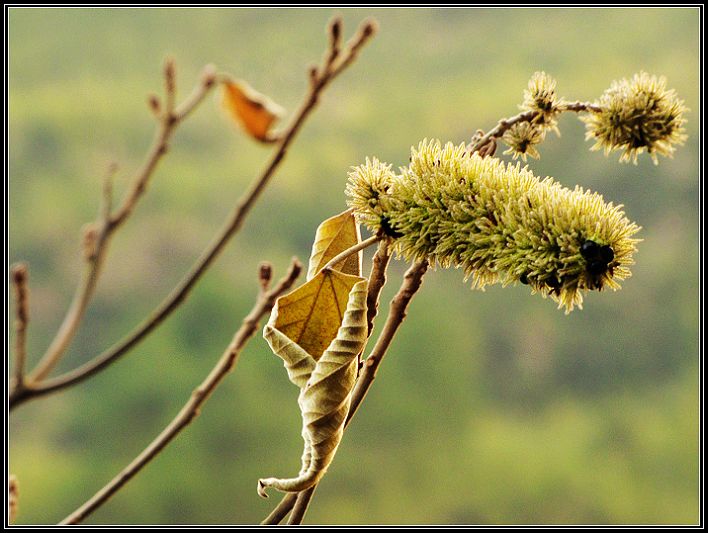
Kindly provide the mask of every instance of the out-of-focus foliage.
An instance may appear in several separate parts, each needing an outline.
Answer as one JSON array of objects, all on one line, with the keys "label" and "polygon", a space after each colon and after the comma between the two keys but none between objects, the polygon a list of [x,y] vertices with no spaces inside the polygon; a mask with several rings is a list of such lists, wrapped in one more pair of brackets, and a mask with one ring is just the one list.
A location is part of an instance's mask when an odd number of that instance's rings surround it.
[{"label": "out-of-focus foliage", "polygon": [[[120,362],[79,387],[20,407],[11,417],[10,467],[22,486],[18,523],[56,522],[86,499],[131,460],[170,419],[222,352],[256,295],[258,261],[270,259],[281,272],[292,254],[306,259],[317,223],[343,209],[347,170],[372,154],[397,165],[407,165],[410,145],[427,136],[458,142],[516,112],[529,77],[535,70],[553,73],[559,93],[587,100],[598,98],[614,79],[627,78],[639,70],[664,75],[689,108],[686,145],[656,166],[643,157],[635,167],[591,151],[576,117],[559,117],[563,137],[546,136],[540,160],[531,162],[535,175],[551,175],[566,186],[583,185],[624,206],[627,216],[642,226],[633,274],[618,293],[589,294],[583,310],[566,317],[522,287],[470,292],[459,270],[430,271],[363,407],[345,437],[305,520],[313,523],[695,523],[698,518],[698,88],[699,12],[695,9],[570,9],[343,10],[349,28],[369,14],[379,19],[380,32],[356,65],[331,87],[241,233],[183,307],[151,337]],[[150,142],[154,120],[144,105],[145,95],[161,88],[161,63],[168,53],[175,57],[182,96],[207,62],[248,81],[288,109],[295,109],[307,84],[306,66],[320,57],[331,10],[29,9],[10,9],[10,259],[30,261],[31,311],[29,354],[35,362],[59,324],[79,271],[79,229],[97,211],[102,177],[110,160],[120,162],[117,195]],[[256,497],[256,480],[265,472],[290,472],[301,441],[297,394],[263,339],[253,339],[233,374],[211,399],[198,420],[130,484],[89,520],[94,523],[253,523],[264,517],[274,503]],[[165,295],[206,244],[249,181],[261,169],[270,149],[234,132],[214,98],[181,128],[136,214],[114,240],[105,274],[90,314],[63,368],[85,361],[128,331]],[[393,262],[383,302],[395,292],[405,264]]]}]

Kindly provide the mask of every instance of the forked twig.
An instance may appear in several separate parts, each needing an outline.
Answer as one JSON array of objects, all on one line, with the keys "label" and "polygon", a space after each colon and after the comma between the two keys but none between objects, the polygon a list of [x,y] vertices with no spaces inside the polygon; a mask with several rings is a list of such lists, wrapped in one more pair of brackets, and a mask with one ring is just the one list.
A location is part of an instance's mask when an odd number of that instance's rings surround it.
[{"label": "forked twig", "polygon": [[291,287],[301,272],[302,266],[294,257],[288,272],[271,290],[267,290],[270,279],[264,275],[265,269],[259,268],[259,278],[261,285],[261,290],[255,306],[244,319],[240,328],[224,353],[205,379],[193,392],[187,402],[177,415],[157,437],[123,470],[84,504],[63,520],[60,524],[78,524],[106,502],[157,455],[187,426],[199,415],[201,407],[236,364],[243,348],[258,329],[260,320],[271,311],[276,299]]},{"label": "forked twig", "polygon": [[[76,333],[95,290],[109,246],[110,238],[128,218],[145,192],[150,179],[163,156],[167,153],[169,142],[176,129],[204,99],[214,84],[213,67],[209,66],[204,69],[201,78],[192,95],[181,105],[179,110],[174,109],[174,63],[168,59],[165,68],[166,89],[168,106],[159,117],[159,123],[155,138],[143,164],[137,171],[127,192],[116,212],[111,213],[112,193],[112,175],[117,169],[112,165],[105,180],[100,211],[98,220],[87,226],[84,235],[84,254],[86,265],[70,306],[64,319],[48,349],[27,378],[27,388],[31,391],[34,384],[41,382],[53,369],[65,353]],[[11,395],[11,407],[14,402]]]},{"label": "forked twig", "polygon": [[[356,35],[343,51],[336,54],[329,54],[320,68],[311,69],[309,89],[299,109],[284,132],[278,136],[275,152],[261,174],[254,181],[230,214],[225,224],[188,273],[159,306],[124,339],[79,367],[62,375],[33,383],[27,383],[25,387],[12,389],[8,402],[11,409],[28,400],[60,390],[80,382],[95,374],[116,360],[136,345],[160,324],[180,305],[236,232],[240,229],[246,217],[284,158],[289,147],[307,118],[316,106],[322,92],[356,57],[359,51],[375,32],[376,26],[373,21],[368,20],[362,23]],[[190,112],[194,105],[190,103],[199,99],[189,97],[174,113],[176,119]],[[93,291],[97,268],[90,268],[91,280],[85,285],[89,298]],[[85,308],[85,295],[77,293],[82,315]],[[330,47],[339,41],[330,37]],[[124,210],[120,208],[116,216],[121,217]],[[336,21],[329,28],[339,27]]]},{"label": "forked twig", "polygon": [[[525,111],[509,118],[503,118],[490,130],[478,138],[474,138],[472,143],[468,148],[469,153],[479,152],[491,142],[501,138],[507,130],[517,123],[528,122],[532,122],[538,113],[535,111]],[[601,111],[600,106],[586,102],[575,101],[577,102],[566,102],[562,104],[561,111],[584,112],[588,111],[593,112],[597,112]]]}]

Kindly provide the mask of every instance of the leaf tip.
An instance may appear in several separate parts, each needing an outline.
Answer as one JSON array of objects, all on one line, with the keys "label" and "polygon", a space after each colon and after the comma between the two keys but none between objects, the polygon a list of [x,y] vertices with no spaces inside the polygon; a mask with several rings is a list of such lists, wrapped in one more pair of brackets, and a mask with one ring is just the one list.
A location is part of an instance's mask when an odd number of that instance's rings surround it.
[{"label": "leaf tip", "polygon": [[259,478],[257,486],[257,491],[259,496],[265,499],[269,498],[268,494],[265,491],[265,486],[262,479],[261,481]]}]

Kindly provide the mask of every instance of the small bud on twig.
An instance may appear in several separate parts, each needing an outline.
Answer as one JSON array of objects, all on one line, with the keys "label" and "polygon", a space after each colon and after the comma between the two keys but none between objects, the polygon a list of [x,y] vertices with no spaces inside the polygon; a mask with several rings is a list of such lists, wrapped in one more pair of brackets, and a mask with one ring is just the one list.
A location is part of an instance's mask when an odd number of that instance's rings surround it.
[{"label": "small bud on twig", "polygon": [[364,24],[362,28],[362,36],[365,40],[375,34],[378,29],[378,23],[373,19],[368,19]]},{"label": "small bud on twig", "polygon": [[13,281],[16,285],[20,285],[25,283],[27,278],[27,263],[19,263],[12,266],[11,272]]},{"label": "small bud on twig", "polygon": [[161,110],[161,105],[160,100],[158,96],[154,94],[148,94],[148,103],[150,110],[154,116],[159,117]]},{"label": "small bud on twig", "polygon": [[17,479],[15,475],[11,474],[8,481],[8,521],[10,524],[13,523],[16,517],[18,508],[18,502],[19,496]]},{"label": "small bud on twig", "polygon": [[83,253],[85,261],[91,261],[95,256],[97,251],[98,235],[98,230],[96,227],[95,223],[88,223],[82,228],[83,240]]},{"label": "small bud on twig", "polygon": [[166,89],[168,93],[174,93],[175,89],[175,64],[173,58],[170,57],[165,60],[164,72],[166,85]]},{"label": "small bud on twig", "polygon": [[176,103],[176,79],[174,58],[168,57],[165,62],[164,70],[165,84],[165,95],[166,99],[164,119],[169,123],[174,121],[174,112]]},{"label": "small bud on twig", "polygon": [[328,31],[333,43],[337,43],[338,44],[341,38],[342,23],[342,19],[340,17],[336,17],[332,19],[328,28]]},{"label": "small bud on twig", "polygon": [[210,65],[205,66],[202,72],[201,79],[203,86],[207,88],[212,86],[216,81],[217,77],[217,73],[216,68],[213,64],[208,64]]},{"label": "small bud on twig", "polygon": [[319,78],[319,76],[318,67],[314,65],[311,65],[308,70],[309,80],[311,85],[314,86],[317,82]]},{"label": "small bud on twig", "polygon": [[328,33],[330,37],[329,56],[327,60],[328,64],[332,64],[340,53],[342,26],[342,21],[340,17],[336,17],[331,20],[328,29]]},{"label": "small bud on twig", "polygon": [[263,291],[263,292],[267,291],[270,285],[272,278],[272,265],[268,262],[262,262],[259,266],[259,282]]}]

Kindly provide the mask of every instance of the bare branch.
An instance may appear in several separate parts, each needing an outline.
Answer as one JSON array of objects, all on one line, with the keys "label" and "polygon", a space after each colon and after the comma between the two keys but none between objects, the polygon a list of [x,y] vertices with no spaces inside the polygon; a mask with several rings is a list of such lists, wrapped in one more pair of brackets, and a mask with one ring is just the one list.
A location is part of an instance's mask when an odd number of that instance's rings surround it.
[{"label": "bare branch", "polygon": [[[71,386],[88,378],[112,363],[136,345],[165,320],[184,300],[236,232],[240,229],[246,217],[266,187],[285,156],[290,145],[296,137],[305,121],[317,105],[319,97],[328,84],[353,62],[354,56],[369,39],[374,31],[374,23],[368,22],[363,24],[353,44],[343,52],[343,61],[335,68],[324,64],[316,79],[312,80],[308,91],[300,107],[283,133],[278,136],[275,152],[263,171],[254,181],[230,214],[225,224],[185,277],[156,309],[123,340],[81,366],[57,377],[30,384],[22,390],[12,390],[9,399],[10,410],[28,400]],[[82,285],[87,288],[75,298],[77,310],[70,314],[75,315],[70,322],[72,329],[76,329],[95,284],[95,267],[89,270],[89,279]],[[123,206],[113,218],[113,225],[116,220],[122,221],[123,213],[129,213],[132,207],[129,196]],[[61,340],[65,337],[70,338],[74,335],[72,330],[69,335],[63,333]],[[178,114],[177,123],[185,117]],[[67,346],[60,345],[61,353]],[[156,153],[164,153],[166,143],[163,150]],[[97,262],[101,261],[99,252]],[[155,146],[160,147],[159,141]],[[141,183],[139,178],[136,183]]]},{"label": "bare branch", "polygon": [[313,495],[317,487],[317,483],[311,487],[299,493],[295,503],[290,517],[287,523],[289,525],[301,525]]},{"label": "bare branch", "polygon": [[386,271],[391,258],[388,239],[379,242],[379,246],[372,260],[372,270],[369,279],[369,285],[367,299],[367,322],[369,337],[372,332],[375,318],[378,313],[378,304],[381,292],[386,282]]},{"label": "bare branch", "polygon": [[505,118],[500,120],[495,127],[485,134],[480,137],[475,143],[468,147],[468,152],[471,154],[477,152],[491,141],[500,138],[512,126],[517,123],[531,121],[536,115],[536,111],[527,111],[518,114],[510,118]]},{"label": "bare branch", "polygon": [[402,324],[407,314],[408,305],[422,284],[423,277],[427,271],[429,265],[426,259],[412,265],[405,274],[403,282],[397,293],[392,300],[390,306],[390,311],[382,331],[378,338],[376,343],[369,356],[364,362],[364,368],[352,394],[352,398],[346,424],[352,419],[369,390],[376,376],[377,371],[391,344],[398,330]]},{"label": "bare branch", "polygon": [[563,110],[571,111],[576,112],[591,112],[598,113],[602,111],[602,108],[598,105],[593,104],[586,102],[574,101],[576,102],[565,102],[563,105]]},{"label": "bare branch", "polygon": [[18,484],[16,476],[11,474],[8,480],[8,507],[7,511],[8,515],[8,523],[11,524],[14,522],[17,515],[18,510],[19,494]]},{"label": "bare branch", "polygon": [[111,163],[105,175],[103,186],[101,208],[99,213],[102,221],[106,224],[109,224],[111,215],[113,198],[113,179],[118,169],[117,163]]},{"label": "bare branch", "polygon": [[164,116],[165,122],[170,122],[174,114],[176,97],[176,80],[175,63],[173,57],[168,57],[165,62],[164,69],[166,107]]},{"label": "bare branch", "polygon": [[[276,299],[291,287],[301,272],[302,266],[294,257],[287,273],[271,291],[261,291],[254,307],[244,320],[229,346],[206,378],[193,392],[187,402],[177,415],[168,425],[129,465],[85,503],[63,520],[60,524],[78,524],[106,502],[156,456],[187,426],[200,414],[201,407],[236,364],[243,348],[258,329],[260,320],[271,311]],[[261,269],[259,269],[259,282],[261,279]]]},{"label": "bare branch", "polygon": [[363,47],[374,36],[378,29],[378,23],[373,19],[367,19],[360,24],[357,32],[347,44],[343,55],[340,54],[340,61],[337,65],[332,65],[331,75],[335,76],[348,67],[352,62],[356,60],[360,51]]},{"label": "bare branch", "polygon": [[332,65],[339,55],[341,46],[341,41],[342,27],[343,23],[341,17],[336,17],[331,20],[327,29],[327,32],[330,38],[329,49],[329,55],[326,61],[328,65]]},{"label": "bare branch", "polygon": [[202,101],[215,84],[217,75],[215,66],[210,64],[203,68],[201,75],[200,84],[194,88],[192,92],[174,111],[175,120],[179,122],[184,120]]},{"label": "bare branch", "polygon": [[299,493],[286,493],[279,503],[267,517],[262,521],[260,525],[276,525],[281,523],[281,522],[293,508],[296,502]]},{"label": "bare branch", "polygon": [[[536,116],[536,111],[526,111],[509,118],[504,118],[500,120],[495,127],[485,134],[478,137],[473,138],[473,142],[467,147],[470,154],[477,152],[484,156],[483,148],[484,148],[493,141],[502,137],[507,130],[517,123],[528,122],[533,121]],[[566,103],[562,104],[561,111],[585,112],[587,111],[594,112],[602,111],[599,106],[586,102],[577,102]]]},{"label": "bare branch", "polygon": [[[203,101],[210,87],[202,80],[192,96],[180,108],[180,113],[172,118],[168,118],[170,107],[162,117],[155,138],[144,163],[138,170],[120,206],[115,214],[111,213],[112,192],[111,181],[113,169],[109,170],[109,174],[104,183],[100,219],[88,226],[84,236],[84,255],[87,263],[68,311],[50,346],[28,377],[28,391],[32,391],[51,372],[63,355],[73,339],[95,290],[112,234],[125,222],[146,190],[148,182],[161,159],[167,151],[168,143],[177,126]],[[174,94],[174,64],[169,59],[165,67],[166,87]],[[12,390],[10,405],[14,403]]]},{"label": "bare branch", "polygon": [[25,381],[24,375],[26,362],[26,332],[29,319],[28,282],[28,268],[26,263],[20,263],[12,266],[11,274],[15,307],[15,315],[14,328],[15,332],[14,373],[14,386],[20,388],[24,387]]}]

